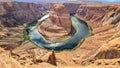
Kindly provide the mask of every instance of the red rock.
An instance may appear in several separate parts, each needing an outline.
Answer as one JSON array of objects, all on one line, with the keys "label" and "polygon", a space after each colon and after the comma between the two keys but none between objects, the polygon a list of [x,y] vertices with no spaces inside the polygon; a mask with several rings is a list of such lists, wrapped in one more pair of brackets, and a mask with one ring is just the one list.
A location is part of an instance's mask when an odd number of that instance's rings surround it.
[{"label": "red rock", "polygon": [[67,36],[71,31],[71,20],[69,12],[67,10],[63,4],[54,4],[52,8],[51,9],[49,15],[50,13],[50,17],[42,23],[39,27],[39,29],[40,33],[41,33],[47,37],[50,37],[48,38],[53,37],[60,37]]},{"label": "red rock", "polygon": [[99,4],[95,6],[90,4],[86,4],[88,5],[81,5],[78,9],[76,13],[76,17],[77,16],[84,20],[88,21],[90,26],[93,28],[97,28],[102,26],[103,25],[111,23],[117,23],[118,22],[120,18],[119,15],[120,9],[116,6],[105,5],[103,4],[104,5],[99,5]]},{"label": "red rock", "polygon": [[0,2],[0,20],[1,20],[3,25],[8,27],[12,27],[17,25],[21,25],[25,23],[29,23],[37,19],[42,16],[44,12],[42,8],[44,8],[39,4],[31,3],[17,2]]},{"label": "red rock", "polygon": [[47,61],[49,63],[54,65],[58,65],[56,63],[56,59],[54,51],[52,51],[52,53],[49,57]]}]

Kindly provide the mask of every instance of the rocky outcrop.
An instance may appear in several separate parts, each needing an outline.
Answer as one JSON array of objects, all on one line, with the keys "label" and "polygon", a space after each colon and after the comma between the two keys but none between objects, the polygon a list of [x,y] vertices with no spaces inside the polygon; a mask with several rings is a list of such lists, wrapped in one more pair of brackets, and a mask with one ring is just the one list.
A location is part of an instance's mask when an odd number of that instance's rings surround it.
[{"label": "rocky outcrop", "polygon": [[25,23],[29,23],[35,20],[36,20],[41,17],[44,13],[43,8],[40,4],[30,3],[16,2],[0,2],[0,20],[1,20],[3,25],[6,26],[10,26],[8,27],[13,26],[20,25]]},{"label": "rocky outcrop", "polygon": [[110,6],[109,4],[107,5],[100,5],[100,4],[95,7],[93,3],[93,5],[86,4],[88,5],[80,5],[79,9],[77,11],[76,16],[77,16],[84,20],[89,21],[89,23],[92,27],[93,28],[99,27],[106,24],[113,23],[118,23],[120,20],[119,21],[120,16],[119,18],[120,15],[119,12],[120,14],[120,10],[119,6],[113,6],[115,5]]},{"label": "rocky outcrop", "polygon": [[63,27],[69,34],[71,31],[71,22],[72,24],[69,12],[67,10],[64,5],[60,4],[56,4],[51,8],[50,13],[50,19],[54,25],[57,25],[59,27]]},{"label": "rocky outcrop", "polygon": [[54,51],[49,51],[41,49],[36,46],[30,42],[24,45],[20,45],[22,46],[15,48],[17,49],[12,50],[11,56],[15,58],[17,61],[18,59],[18,62],[22,64],[23,65],[24,65],[39,64],[44,62],[47,63],[51,64],[56,66],[57,64],[55,53]]},{"label": "rocky outcrop", "polygon": [[57,65],[56,60],[55,54],[53,50],[47,61],[49,63],[55,65]]},{"label": "rocky outcrop", "polygon": [[109,59],[120,58],[120,47],[119,49],[120,45],[120,42],[119,44],[120,38],[120,34],[119,36],[120,32],[119,30],[118,32],[114,34],[111,38],[108,39],[108,42],[104,43],[100,49],[98,51],[95,56],[95,58],[100,59]]},{"label": "rocky outcrop", "polygon": [[[87,59],[82,62],[82,64],[86,65],[90,64],[88,65],[92,64],[101,65],[108,65],[109,64],[116,65],[120,64],[119,62],[120,60],[119,61],[120,55],[120,42],[119,44],[120,38],[120,31],[118,30],[115,29],[117,28],[113,28],[113,29],[108,30],[110,31],[105,31],[109,33],[110,32],[114,33],[109,37],[108,38],[105,42],[100,45],[100,49],[99,47],[96,51],[92,52],[91,56]],[[105,35],[106,34],[102,35],[105,36]]]},{"label": "rocky outcrop", "polygon": [[40,33],[41,33],[47,37],[50,37],[48,38],[53,37],[60,37],[67,36],[71,31],[71,26],[72,28],[71,22],[72,24],[69,12],[67,10],[63,4],[55,4],[51,9],[49,15],[50,13],[50,17],[41,24],[40,23],[39,29]]},{"label": "rocky outcrop", "polygon": [[[9,52],[6,51],[0,47],[0,67],[3,68],[13,68],[11,67],[18,68],[23,68],[23,66],[18,62],[10,56]],[[3,62],[3,60],[4,60],[4,61]]]},{"label": "rocky outcrop", "polygon": [[[84,5],[80,5],[79,9],[77,11],[76,16],[77,16],[82,19],[88,22],[88,24],[92,27],[94,35],[86,39],[81,46],[80,49],[83,49],[80,51],[88,54],[84,55],[83,54],[80,56],[84,56],[82,58],[82,62],[79,62],[83,65],[111,65],[109,64],[115,65],[120,64],[118,59],[120,58],[120,51],[119,49],[120,45],[119,40],[120,42],[120,34],[119,36],[120,32],[119,30],[120,16],[120,7],[117,5],[108,4],[104,5],[98,4],[100,5],[93,6],[96,4],[90,5],[91,4],[86,4]],[[79,60],[75,61],[77,62],[81,61]],[[117,29],[116,27],[117,25]],[[87,50],[88,48],[88,52]],[[112,62],[114,63],[111,63]]]}]

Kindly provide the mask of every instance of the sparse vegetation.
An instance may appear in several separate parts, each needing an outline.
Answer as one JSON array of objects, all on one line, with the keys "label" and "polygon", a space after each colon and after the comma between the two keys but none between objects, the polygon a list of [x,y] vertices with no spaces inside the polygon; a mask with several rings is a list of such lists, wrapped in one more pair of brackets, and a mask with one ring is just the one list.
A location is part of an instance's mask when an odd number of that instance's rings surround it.
[{"label": "sparse vegetation", "polygon": [[24,42],[28,40],[30,40],[30,36],[29,38],[27,30],[28,28],[27,27],[29,26],[25,26],[25,30],[24,28],[22,39],[23,39],[22,42]]}]

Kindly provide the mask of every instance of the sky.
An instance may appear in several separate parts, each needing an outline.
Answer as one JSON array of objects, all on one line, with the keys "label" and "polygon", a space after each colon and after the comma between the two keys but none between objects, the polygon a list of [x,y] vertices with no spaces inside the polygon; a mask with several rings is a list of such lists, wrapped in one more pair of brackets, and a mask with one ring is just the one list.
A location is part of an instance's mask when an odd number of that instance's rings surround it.
[{"label": "sky", "polygon": [[90,1],[94,1],[105,2],[120,2],[120,0],[92,0]]},{"label": "sky", "polygon": [[[67,1],[81,1],[81,0],[15,0],[15,1],[19,1],[19,2],[67,2]],[[88,0],[88,1],[98,1],[98,2],[120,2],[120,0]],[[82,0],[85,1],[85,0]],[[86,1],[87,1],[87,0]]]}]

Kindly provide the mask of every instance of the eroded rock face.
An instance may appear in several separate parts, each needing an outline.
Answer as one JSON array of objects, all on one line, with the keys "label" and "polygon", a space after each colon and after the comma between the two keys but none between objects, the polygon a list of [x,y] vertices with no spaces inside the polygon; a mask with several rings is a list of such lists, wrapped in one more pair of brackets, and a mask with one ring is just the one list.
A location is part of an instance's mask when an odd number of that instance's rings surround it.
[{"label": "eroded rock face", "polygon": [[88,24],[93,28],[97,28],[107,24],[114,24],[119,22],[120,20],[119,21],[120,17],[120,10],[119,6],[110,5],[112,6],[105,4],[107,5],[102,4],[104,5],[99,4],[95,7],[93,3],[93,5],[90,4],[86,5],[81,5],[78,9],[76,13],[76,15],[84,20],[91,22],[91,23]]},{"label": "eroded rock face", "polygon": [[41,18],[44,13],[45,12],[43,7],[39,4],[31,3],[16,2],[0,2],[0,19],[2,23],[2,25],[6,26],[7,27],[11,27],[24,24],[24,23],[28,23],[38,19],[40,16]]},{"label": "eroded rock face", "polygon": [[60,37],[67,36],[71,31],[71,20],[69,12],[67,10],[63,4],[54,4],[52,8],[51,9],[49,15],[50,13],[50,17],[42,23],[39,27],[39,29],[40,33],[41,33],[47,37]]},{"label": "eroded rock face", "polygon": [[70,15],[64,5],[60,4],[55,4],[50,11],[50,19],[52,22],[54,24],[61,27],[65,28],[69,34],[70,30],[71,31],[70,27],[71,29],[71,22]]}]

